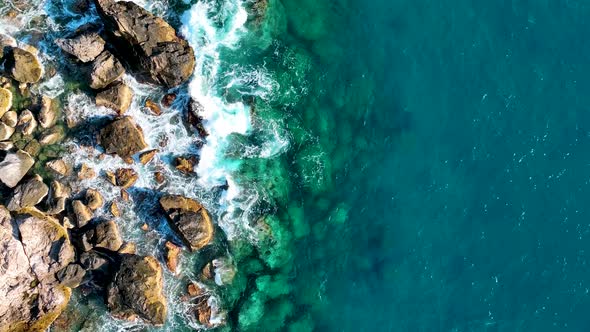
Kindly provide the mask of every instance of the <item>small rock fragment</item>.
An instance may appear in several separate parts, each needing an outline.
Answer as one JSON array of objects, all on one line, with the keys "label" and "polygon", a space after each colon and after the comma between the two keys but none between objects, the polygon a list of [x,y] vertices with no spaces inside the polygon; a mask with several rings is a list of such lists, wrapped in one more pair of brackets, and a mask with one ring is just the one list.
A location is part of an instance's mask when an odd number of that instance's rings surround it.
[{"label": "small rock fragment", "polygon": [[147,99],[145,103],[145,107],[154,115],[158,116],[162,114],[162,112],[160,108],[156,103],[149,99]]},{"label": "small rock fragment", "polygon": [[177,274],[178,261],[178,257],[180,253],[181,249],[180,247],[176,245],[169,241],[166,241],[165,246],[165,256],[166,264],[168,268],[173,274]]},{"label": "small rock fragment", "polygon": [[124,189],[131,187],[137,181],[139,177],[137,173],[133,169],[129,168],[122,168],[117,170],[115,174],[117,186],[121,187]]},{"label": "small rock fragment", "polygon": [[86,200],[86,204],[90,209],[94,211],[102,207],[104,203],[104,200],[102,195],[95,189],[88,189],[85,196]]},{"label": "small rock fragment", "polygon": [[152,150],[149,150],[145,152],[143,152],[139,155],[139,159],[142,164],[145,165],[151,161],[158,152],[157,148]]},{"label": "small rock fragment", "polygon": [[77,175],[80,180],[96,178],[96,172],[90,167],[87,164],[83,163],[80,168]]}]

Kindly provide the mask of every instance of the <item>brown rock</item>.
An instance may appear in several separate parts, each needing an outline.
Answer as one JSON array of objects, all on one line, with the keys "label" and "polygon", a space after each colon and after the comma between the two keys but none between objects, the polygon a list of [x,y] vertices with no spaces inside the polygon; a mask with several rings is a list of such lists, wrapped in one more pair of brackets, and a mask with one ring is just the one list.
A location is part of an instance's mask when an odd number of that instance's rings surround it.
[{"label": "brown rock", "polygon": [[143,257],[135,255],[122,255],[120,267],[113,279],[112,283],[108,286],[107,295],[108,308],[113,316],[120,319],[132,320],[137,317],[153,325],[160,326],[164,324],[167,314],[167,307],[166,300],[163,294],[163,277],[162,268],[156,259],[151,256]]},{"label": "brown rock", "polygon": [[135,154],[148,147],[146,143],[145,143],[142,131],[130,117],[123,117],[112,122],[103,128],[100,133],[100,143],[105,149],[106,153],[119,155],[123,159],[131,157]]},{"label": "brown rock", "polygon": [[83,163],[80,167],[80,168],[77,175],[79,180],[91,179],[96,177],[96,171],[95,173],[94,169],[90,168],[87,164]]},{"label": "brown rock", "polygon": [[33,165],[35,161],[27,152],[20,150],[15,153],[8,154],[0,164],[0,181],[7,186],[11,188],[15,187],[18,183],[25,175]]},{"label": "brown rock", "polygon": [[88,224],[88,223],[93,217],[93,215],[92,210],[85,205],[79,200],[74,200],[72,203],[72,209],[76,218],[77,226],[77,227],[81,228]]},{"label": "brown rock", "polygon": [[38,142],[42,145],[50,145],[55,144],[61,141],[65,137],[65,133],[62,126],[54,126],[42,134]]},{"label": "brown rock", "polygon": [[166,94],[162,99],[161,103],[166,107],[170,107],[174,101],[175,101],[177,96],[173,93],[168,93],[170,94]]},{"label": "brown rock", "polygon": [[154,115],[158,116],[161,115],[162,112],[160,108],[156,103],[149,99],[147,99],[145,103],[145,107]]},{"label": "brown rock", "polygon": [[33,134],[37,127],[37,122],[34,117],[31,111],[29,110],[25,110],[19,115],[16,129],[20,131],[23,135],[28,136]]},{"label": "brown rock", "polygon": [[18,114],[14,111],[7,111],[2,117],[2,122],[7,125],[14,128],[17,125],[18,121]]},{"label": "brown rock", "polygon": [[115,186],[117,185],[117,182],[116,177],[114,173],[110,171],[106,171],[105,173],[105,177],[108,182]]},{"label": "brown rock", "polygon": [[52,99],[46,96],[42,96],[41,103],[41,109],[38,116],[39,123],[41,127],[46,129],[52,127],[56,124],[57,120],[57,109],[55,104]]},{"label": "brown rock", "polygon": [[109,51],[105,50],[94,60],[91,74],[90,75],[90,87],[93,89],[103,89],[113,82],[119,79],[124,75],[125,71],[119,60],[112,54]]},{"label": "brown rock", "polygon": [[205,265],[205,266],[202,270],[201,274],[202,274],[203,279],[208,280],[212,280],[214,277],[214,267],[212,263],[210,262]]},{"label": "brown rock", "polygon": [[48,161],[46,164],[46,168],[58,175],[65,176],[69,174],[70,172],[70,168],[67,164],[63,159],[56,159],[54,160]]},{"label": "brown rock", "polygon": [[176,274],[178,265],[179,256],[181,249],[180,247],[176,245],[169,241],[166,241],[165,246],[165,254],[166,264],[169,270],[174,274]]},{"label": "brown rock", "polygon": [[114,251],[118,251],[123,244],[123,243],[117,224],[112,220],[110,221],[102,222],[84,232],[81,238],[81,247],[86,251],[96,248],[100,248]]},{"label": "brown rock", "polygon": [[117,204],[113,200],[110,205],[110,210],[111,214],[115,217],[120,217],[121,213],[120,214],[120,210]]},{"label": "brown rock", "polygon": [[182,157],[177,157],[175,160],[175,168],[180,171],[184,174],[189,174],[194,173],[194,168],[197,163],[198,163],[198,159],[194,156],[192,156],[188,158]]},{"label": "brown rock", "polygon": [[13,211],[17,211],[29,207],[33,207],[42,201],[49,192],[49,187],[44,183],[42,178],[38,175],[35,175],[34,177],[23,183],[17,186],[13,193],[7,206],[8,210]]},{"label": "brown rock", "polygon": [[151,161],[158,152],[157,148],[152,150],[149,150],[140,154],[139,157],[140,162],[144,165],[145,165]]},{"label": "brown rock", "polygon": [[160,202],[161,206],[167,214],[169,223],[172,229],[178,233],[185,244],[191,251],[198,250],[210,243],[213,238],[214,232],[214,228],[208,212],[199,202],[185,197],[174,195],[161,197]]},{"label": "brown rock", "polygon": [[98,93],[95,99],[97,106],[103,106],[111,109],[115,111],[120,115],[124,114],[129,108],[131,104],[133,97],[133,90],[129,86],[122,82],[115,82],[105,89]]},{"label": "brown rock", "polygon": [[121,187],[124,189],[131,187],[137,181],[139,177],[137,173],[133,169],[129,168],[122,168],[117,170],[115,174],[116,181],[116,185]]},{"label": "brown rock", "polygon": [[162,172],[155,172],[154,175],[155,179],[158,184],[161,184],[165,182],[165,177]]},{"label": "brown rock", "polygon": [[121,197],[124,202],[128,202],[130,199],[130,197],[128,191],[124,189],[121,189],[120,193],[121,195]]},{"label": "brown rock", "polygon": [[137,247],[135,243],[133,242],[125,242],[118,251],[119,254],[135,254],[137,250]]},{"label": "brown rock", "polygon": [[4,88],[0,88],[0,117],[2,117],[5,113],[9,111],[12,106],[12,92],[9,90]]},{"label": "brown rock", "polygon": [[104,203],[104,201],[103,197],[100,192],[95,189],[88,189],[85,196],[86,200],[86,204],[90,209],[94,211],[102,207]]},{"label": "brown rock", "polygon": [[2,122],[0,122],[0,140],[3,141],[10,139],[10,138],[13,134],[15,132],[15,128],[11,127],[6,124]]},{"label": "brown rock", "polygon": [[95,60],[104,50],[105,41],[96,33],[84,33],[74,38],[68,39],[57,39],[55,42],[62,50],[83,62],[89,62]]},{"label": "brown rock", "polygon": [[145,224],[142,224],[141,229],[142,230],[147,232],[149,229],[149,225],[148,227],[147,223],[143,223]]},{"label": "brown rock", "polygon": [[39,81],[42,75],[42,66],[36,55],[29,50],[14,47],[7,53],[5,67],[11,74],[14,79],[22,83],[35,83]]}]

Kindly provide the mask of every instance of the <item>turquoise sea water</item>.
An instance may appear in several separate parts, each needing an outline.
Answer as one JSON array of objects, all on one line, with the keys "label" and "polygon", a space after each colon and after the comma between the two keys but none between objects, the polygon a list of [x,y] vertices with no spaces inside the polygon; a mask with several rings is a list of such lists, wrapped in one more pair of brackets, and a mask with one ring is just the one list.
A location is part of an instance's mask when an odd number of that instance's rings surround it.
[{"label": "turquoise sea water", "polygon": [[[348,0],[267,0],[268,10],[259,18],[251,0],[136,1],[167,18],[196,46],[199,68],[192,85],[178,88],[179,95],[200,98],[210,112],[229,115],[221,120],[207,116],[215,145],[202,158],[198,176],[206,179],[231,178],[232,198],[221,203],[195,178],[182,178],[164,190],[179,190],[203,200],[227,236],[215,248],[227,262],[231,282],[207,285],[227,314],[224,331],[589,331],[589,271],[590,221],[586,201],[590,195],[590,97],[590,45],[587,41],[590,3],[586,1]],[[72,330],[137,331],[145,327],[109,319],[102,299],[77,294],[70,308],[82,323],[66,325]],[[196,325],[179,299],[187,281],[166,274],[170,312],[166,326],[148,330],[189,331]],[[130,114],[143,119],[142,124],[153,131],[170,129],[171,155],[194,143],[170,121],[144,118],[138,106],[154,92],[135,84],[139,97]],[[57,54],[51,39],[97,18],[89,12],[73,20],[58,2],[48,2],[49,16],[56,24],[46,42],[48,54]],[[157,240],[168,235],[163,231],[146,240],[135,214],[120,222],[124,237],[138,242],[141,253],[158,255]],[[183,273],[197,279],[201,252],[183,260]],[[241,26],[241,8],[247,8],[248,21]],[[167,114],[182,113],[184,105],[175,105]],[[90,102],[82,110],[94,116],[96,111]],[[69,103],[69,89],[61,98]],[[20,39],[31,38],[23,31]]]}]

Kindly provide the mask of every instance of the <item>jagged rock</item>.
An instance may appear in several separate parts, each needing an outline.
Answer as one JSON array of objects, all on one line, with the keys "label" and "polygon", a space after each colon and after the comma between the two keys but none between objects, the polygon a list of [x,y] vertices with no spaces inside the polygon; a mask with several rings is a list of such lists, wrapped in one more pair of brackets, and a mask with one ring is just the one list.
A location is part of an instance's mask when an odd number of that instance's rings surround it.
[{"label": "jagged rock", "polygon": [[12,106],[12,94],[10,90],[2,88],[0,88],[0,117],[4,115],[5,113],[9,111]]},{"label": "jagged rock", "polygon": [[33,178],[17,186],[12,195],[7,206],[8,210],[15,211],[28,207],[33,207],[42,201],[48,194],[49,188],[43,181],[43,180],[39,175],[35,175]]},{"label": "jagged rock", "polygon": [[0,141],[8,140],[12,135],[15,131],[15,128],[9,126],[2,122],[0,122]]},{"label": "jagged rock", "polygon": [[184,174],[190,174],[194,172],[194,168],[197,163],[198,163],[198,159],[196,157],[192,156],[188,158],[182,157],[177,157],[175,160],[175,168]]},{"label": "jagged rock", "polygon": [[124,1],[116,2],[112,0],[95,0],[97,10],[107,23],[106,28],[117,41],[123,53],[129,55],[126,59],[134,69],[141,74],[140,78],[152,83],[161,84],[168,87],[176,86],[188,80],[191,76],[194,69],[195,60],[193,51],[186,41],[176,35],[176,31],[164,20],[155,16],[135,3]]},{"label": "jagged rock", "polygon": [[139,177],[137,173],[133,169],[129,168],[123,168],[121,169],[117,169],[116,174],[115,172],[116,181],[116,185],[121,187],[124,189],[131,187],[137,181]]},{"label": "jagged rock", "polygon": [[122,82],[115,82],[104,90],[98,93],[95,99],[97,106],[103,106],[114,110],[120,115],[124,114],[129,108],[131,104],[133,96],[133,92],[131,88]]},{"label": "jagged rock", "polygon": [[72,55],[81,61],[86,63],[94,60],[104,50],[105,42],[97,33],[84,33],[74,38],[68,39],[57,39],[56,44],[64,51]]},{"label": "jagged rock", "polygon": [[15,153],[8,154],[0,164],[0,181],[10,188],[14,188],[18,183],[25,175],[33,165],[35,161],[26,151],[19,150]]},{"label": "jagged rock", "polygon": [[36,55],[26,49],[12,47],[6,56],[5,68],[10,72],[14,79],[22,83],[35,83],[39,81],[42,75],[42,66]]},{"label": "jagged rock", "polygon": [[163,273],[162,268],[158,262],[154,257],[150,256],[143,257],[135,255],[122,255],[120,267],[115,276],[112,282],[108,287],[107,298],[108,308],[113,316],[120,319],[132,320],[137,317],[153,325],[161,326],[165,323],[167,312],[167,305],[166,300],[163,294]]},{"label": "jagged rock", "polygon": [[106,153],[119,155],[123,159],[132,157],[135,153],[139,152],[147,147],[143,135],[141,128],[129,117],[123,117],[112,122],[103,128],[100,132],[100,143],[105,149]]},{"label": "jagged rock", "polygon": [[120,217],[121,213],[120,214],[120,210],[117,204],[113,201],[110,205],[110,207],[109,209],[111,213],[114,217]]},{"label": "jagged rock", "polygon": [[82,282],[86,274],[85,269],[79,264],[74,263],[70,264],[58,272],[56,276],[60,283],[65,286],[72,288],[78,287]]},{"label": "jagged rock", "polygon": [[103,197],[100,192],[95,189],[88,189],[85,196],[86,200],[86,205],[93,211],[98,209],[102,207],[104,203],[104,201]]},{"label": "jagged rock", "polygon": [[[48,215],[55,215],[60,213],[64,211],[65,210],[66,198],[64,197],[59,197],[61,198],[56,198],[51,204],[47,212]],[[67,227],[70,228],[72,227]]]},{"label": "jagged rock", "polygon": [[41,105],[41,109],[38,116],[39,124],[41,127],[46,129],[52,127],[56,124],[57,120],[57,110],[53,103],[52,99],[46,96],[42,96]]},{"label": "jagged rock", "polygon": [[14,148],[14,143],[10,141],[2,141],[4,142],[0,142],[0,150],[5,151],[6,151],[10,150]]},{"label": "jagged rock", "polygon": [[110,183],[115,186],[117,185],[117,182],[116,177],[114,173],[110,171],[105,171],[105,179]]},{"label": "jagged rock", "polygon": [[191,100],[188,106],[187,116],[187,120],[188,124],[196,129],[198,133],[201,138],[205,139],[209,134],[204,126],[202,114],[203,114],[205,110],[203,105],[199,101],[195,100]]},{"label": "jagged rock", "polygon": [[158,152],[158,150],[157,149],[153,149],[142,153],[139,155],[139,159],[142,164],[145,165],[151,161]]},{"label": "jagged rock", "polygon": [[162,112],[160,108],[156,103],[149,99],[148,98],[145,102],[145,107],[154,115],[158,116],[162,114]]},{"label": "jagged rock", "polygon": [[137,250],[137,247],[135,243],[133,242],[125,242],[118,251],[119,254],[135,254]]},{"label": "jagged rock", "polygon": [[16,129],[17,128],[23,135],[29,136],[27,135],[32,135],[35,130],[37,127],[37,122],[34,117],[33,113],[29,110],[25,110],[19,115],[17,125]]},{"label": "jagged rock", "polygon": [[108,86],[108,85],[122,77],[125,71],[119,60],[112,54],[108,51],[105,50],[94,60],[90,77],[90,87],[93,89],[102,89]]},{"label": "jagged rock", "polygon": [[121,195],[122,200],[125,202],[129,202],[130,198],[130,196],[127,190],[125,189],[121,189],[120,193]]},{"label": "jagged rock", "polygon": [[56,126],[43,133],[38,142],[42,145],[50,145],[55,144],[59,142],[65,137],[65,133],[62,127],[60,126]]},{"label": "jagged rock", "polygon": [[161,206],[167,214],[169,223],[172,229],[178,233],[185,244],[191,251],[198,250],[210,243],[213,238],[214,232],[214,228],[208,212],[200,203],[192,199],[177,195],[163,196],[160,200]]},{"label": "jagged rock", "polygon": [[69,196],[69,192],[62,183],[54,179],[50,184],[50,188],[48,202],[48,209],[47,214],[53,215],[61,213],[65,210],[65,206],[66,200]]},{"label": "jagged rock", "polygon": [[155,172],[154,174],[154,178],[157,183],[160,184],[164,183],[166,179],[165,178],[164,174],[161,172]]},{"label": "jagged rock", "polygon": [[46,163],[46,168],[50,170],[59,175],[64,176],[68,175],[70,172],[70,168],[66,162],[62,159],[56,159],[50,161]]},{"label": "jagged rock", "polygon": [[7,125],[14,128],[17,125],[18,121],[18,116],[16,112],[14,111],[7,111],[2,117],[2,122]]},{"label": "jagged rock", "polygon": [[83,233],[81,239],[81,246],[84,251],[89,251],[90,249],[97,248],[107,249],[113,251],[117,251],[123,244],[123,243],[117,224],[113,221],[106,221],[98,224]]},{"label": "jagged rock", "polygon": [[179,256],[181,249],[182,248],[178,246],[169,241],[166,241],[165,246],[165,258],[166,264],[168,268],[172,273],[176,274],[178,265]]},{"label": "jagged rock", "polygon": [[91,167],[84,163],[83,163],[78,171],[77,175],[78,179],[82,180],[87,179],[91,179],[96,177],[96,172]]},{"label": "jagged rock", "polygon": [[87,271],[84,283],[90,283],[102,289],[107,286],[108,283],[112,278],[114,266],[112,258],[104,253],[92,250],[80,253],[79,261],[83,268]]},{"label": "jagged rock", "polygon": [[76,218],[77,227],[81,228],[88,224],[89,221],[93,218],[93,214],[91,209],[89,208],[79,200],[74,200],[72,203],[72,209],[74,214]]}]

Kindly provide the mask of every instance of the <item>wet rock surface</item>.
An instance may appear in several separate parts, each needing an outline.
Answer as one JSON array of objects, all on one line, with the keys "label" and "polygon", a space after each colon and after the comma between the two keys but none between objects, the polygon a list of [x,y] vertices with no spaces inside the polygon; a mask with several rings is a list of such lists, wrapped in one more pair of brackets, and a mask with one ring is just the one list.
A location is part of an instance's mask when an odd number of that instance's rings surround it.
[{"label": "wet rock surface", "polygon": [[57,39],[56,44],[65,52],[75,57],[79,60],[86,63],[95,60],[102,52],[104,50],[105,42],[97,33],[84,33],[74,38],[68,39]]},{"label": "wet rock surface", "polygon": [[99,92],[96,96],[95,101],[98,106],[103,106],[111,109],[115,111],[120,115],[124,114],[129,108],[132,102],[133,92],[129,86],[122,82],[115,82],[104,90]]},{"label": "wet rock surface", "polygon": [[160,205],[166,213],[170,225],[179,235],[182,239],[184,243],[191,251],[198,250],[210,243],[213,238],[214,230],[212,222],[208,212],[200,203],[195,200],[181,196],[173,195],[165,196],[160,199]]},{"label": "wet rock surface", "polygon": [[105,149],[106,153],[119,155],[123,159],[132,157],[135,154],[148,147],[144,139],[142,130],[135,123],[130,117],[123,117],[110,123],[100,131],[100,143]]},{"label": "wet rock surface", "polygon": [[103,51],[93,62],[92,70],[90,76],[90,87],[94,89],[102,89],[108,86],[108,85],[122,77],[125,72],[124,68],[120,61],[111,53],[108,51]]}]

